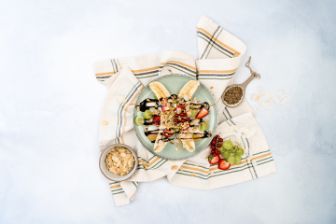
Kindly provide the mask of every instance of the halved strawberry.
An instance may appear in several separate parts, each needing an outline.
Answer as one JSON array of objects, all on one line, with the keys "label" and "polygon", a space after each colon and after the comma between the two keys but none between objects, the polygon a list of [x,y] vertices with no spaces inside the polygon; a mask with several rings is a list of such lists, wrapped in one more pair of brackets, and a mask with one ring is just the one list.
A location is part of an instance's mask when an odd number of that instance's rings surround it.
[{"label": "halved strawberry", "polygon": [[220,159],[218,163],[218,169],[225,170],[229,169],[231,165],[230,163],[222,159]]},{"label": "halved strawberry", "polygon": [[169,107],[167,106],[163,106],[162,105],[161,110],[164,112],[169,110]]},{"label": "halved strawberry", "polygon": [[162,106],[166,106],[168,102],[168,99],[166,98],[162,98],[160,101],[160,102]]},{"label": "halved strawberry", "polygon": [[176,114],[178,114],[182,113],[182,109],[180,107],[176,107],[176,111],[175,109]]},{"label": "halved strawberry", "polygon": [[153,124],[157,126],[161,125],[160,124],[160,116],[158,115],[154,115],[153,118]]},{"label": "halved strawberry", "polygon": [[171,137],[174,133],[174,131],[170,129],[164,129],[163,131],[163,135],[167,138]]},{"label": "halved strawberry", "polygon": [[214,165],[218,163],[220,159],[218,155],[209,155],[208,158],[209,163],[212,165]]},{"label": "halved strawberry", "polygon": [[196,116],[197,119],[201,119],[206,116],[208,115],[209,111],[207,109],[203,108],[201,108],[201,109]]}]

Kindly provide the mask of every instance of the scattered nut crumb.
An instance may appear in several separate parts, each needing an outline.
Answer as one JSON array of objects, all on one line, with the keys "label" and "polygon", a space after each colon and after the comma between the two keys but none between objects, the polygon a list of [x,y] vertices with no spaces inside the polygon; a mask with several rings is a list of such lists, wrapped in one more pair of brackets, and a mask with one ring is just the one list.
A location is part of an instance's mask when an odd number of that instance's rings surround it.
[{"label": "scattered nut crumb", "polygon": [[105,126],[109,125],[109,122],[107,120],[103,120],[102,119],[101,124]]},{"label": "scattered nut crumb", "polygon": [[174,171],[178,169],[178,166],[176,165],[172,165],[171,167],[171,171],[172,170]]}]

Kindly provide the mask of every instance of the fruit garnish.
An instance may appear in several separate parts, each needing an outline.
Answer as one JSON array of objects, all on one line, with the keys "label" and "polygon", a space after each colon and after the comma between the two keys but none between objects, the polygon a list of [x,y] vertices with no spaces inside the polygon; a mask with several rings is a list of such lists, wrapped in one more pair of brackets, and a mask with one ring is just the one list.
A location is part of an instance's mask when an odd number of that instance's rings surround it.
[{"label": "fruit garnish", "polygon": [[167,106],[168,103],[168,99],[166,98],[161,98],[160,100],[161,106]]},{"label": "fruit garnish", "polygon": [[190,113],[190,117],[191,119],[195,119],[197,114],[198,114],[198,111],[196,110],[191,110]]},{"label": "fruit garnish", "polygon": [[153,114],[150,110],[146,110],[143,115],[144,119],[146,119],[147,120],[152,118]]},{"label": "fruit garnish", "polygon": [[244,149],[240,147],[237,149],[237,154],[241,156],[244,154]]},{"label": "fruit garnish", "polygon": [[243,158],[239,155],[235,155],[235,163],[233,164],[237,165],[240,164],[240,163],[242,159]]},{"label": "fruit garnish", "polygon": [[200,84],[201,83],[197,80],[191,80],[187,82],[182,88],[179,93],[179,97],[190,99],[191,99],[194,93],[197,89]]},{"label": "fruit garnish", "polygon": [[163,135],[167,138],[168,138],[174,135],[174,131],[170,129],[164,129],[163,131]]},{"label": "fruit garnish", "polygon": [[224,159],[227,160],[229,158],[230,154],[231,153],[227,150],[223,151],[225,152],[222,151],[221,153]]},{"label": "fruit garnish", "polygon": [[161,125],[160,124],[160,116],[158,115],[154,115],[153,118],[153,124],[157,126]]},{"label": "fruit garnish", "polygon": [[231,164],[235,164],[236,159],[235,161],[235,155],[231,153],[228,158],[227,161]]},{"label": "fruit garnish", "polygon": [[220,137],[217,139],[216,146],[218,149],[222,147],[223,143],[223,139]]},{"label": "fruit garnish", "polygon": [[201,109],[196,116],[197,119],[201,119],[206,116],[208,115],[209,111],[207,109],[203,108],[201,108]]},{"label": "fruit garnish", "polygon": [[229,150],[233,148],[233,144],[231,140],[226,140],[225,142],[224,140],[223,147],[224,148]]},{"label": "fruit garnish", "polygon": [[141,116],[137,116],[135,119],[135,124],[138,125],[143,125],[144,123],[144,118]]},{"label": "fruit garnish", "polygon": [[220,159],[219,156],[220,155],[209,155],[208,158],[209,163],[212,165],[214,165],[218,163]]},{"label": "fruit garnish", "polygon": [[169,92],[162,83],[155,81],[149,84],[150,89],[152,90],[157,98],[158,99],[169,97],[170,93]]},{"label": "fruit garnish", "polygon": [[220,151],[216,148],[212,148],[211,151],[211,155],[220,155]]},{"label": "fruit garnish", "polygon": [[217,139],[221,136],[217,135],[215,136],[214,136],[210,144],[212,146],[216,146]]},{"label": "fruit garnish", "polygon": [[221,159],[220,161],[219,159],[218,165],[218,169],[225,170],[229,169],[231,165],[230,163],[226,161]]},{"label": "fruit garnish", "polygon": [[200,130],[203,131],[207,130],[208,128],[208,122],[207,121],[203,121],[200,125]]},{"label": "fruit garnish", "polygon": [[210,144],[211,151],[210,155],[219,155],[220,159],[222,159],[226,162],[233,165],[239,165],[241,161],[244,154],[244,150],[240,145],[236,144],[229,139],[229,140],[222,141],[224,140],[218,135],[216,135],[212,140]]}]

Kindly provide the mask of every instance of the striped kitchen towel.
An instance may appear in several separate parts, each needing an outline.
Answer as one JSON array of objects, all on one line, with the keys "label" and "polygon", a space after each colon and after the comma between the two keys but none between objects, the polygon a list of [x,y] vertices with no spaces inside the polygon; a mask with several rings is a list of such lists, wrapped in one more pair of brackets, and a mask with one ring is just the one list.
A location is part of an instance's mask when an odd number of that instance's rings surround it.
[{"label": "striped kitchen towel", "polygon": [[[130,180],[119,182],[108,182],[117,206],[128,204],[134,197],[140,182],[152,181],[161,178],[166,178],[171,184],[198,189],[211,189],[234,184],[264,176],[275,172],[275,166],[270,149],[262,132],[254,117],[254,113],[246,102],[236,108],[228,109],[221,103],[220,96],[226,86],[231,82],[232,78],[239,66],[246,49],[245,43],[206,17],[202,17],[197,25],[198,59],[182,52],[164,52],[160,54],[106,60],[98,62],[95,67],[96,79],[107,87],[107,96],[103,105],[99,130],[100,134],[99,141],[101,151],[110,144],[118,142],[128,144],[137,151],[139,162],[135,175]],[[170,161],[158,157],[149,152],[138,140],[133,129],[133,111],[137,97],[143,87],[154,79],[171,74],[179,74],[198,79],[209,88],[217,102],[219,124],[216,133],[224,137],[235,138],[247,150],[247,154],[239,165],[232,166],[229,170],[224,171],[209,165],[207,158],[210,149],[206,149],[193,158],[183,161]]]}]

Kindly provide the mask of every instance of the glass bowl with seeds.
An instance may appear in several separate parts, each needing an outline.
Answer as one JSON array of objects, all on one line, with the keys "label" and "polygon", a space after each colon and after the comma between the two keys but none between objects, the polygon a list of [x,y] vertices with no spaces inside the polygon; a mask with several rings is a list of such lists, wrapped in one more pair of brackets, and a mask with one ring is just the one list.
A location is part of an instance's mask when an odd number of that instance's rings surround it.
[{"label": "glass bowl with seeds", "polygon": [[112,144],[114,145],[109,145],[106,149],[101,152],[99,163],[100,169],[103,175],[107,178],[114,181],[122,181],[130,178],[134,174],[136,170],[138,165],[138,161],[136,153],[132,148],[126,145],[122,144]]}]

